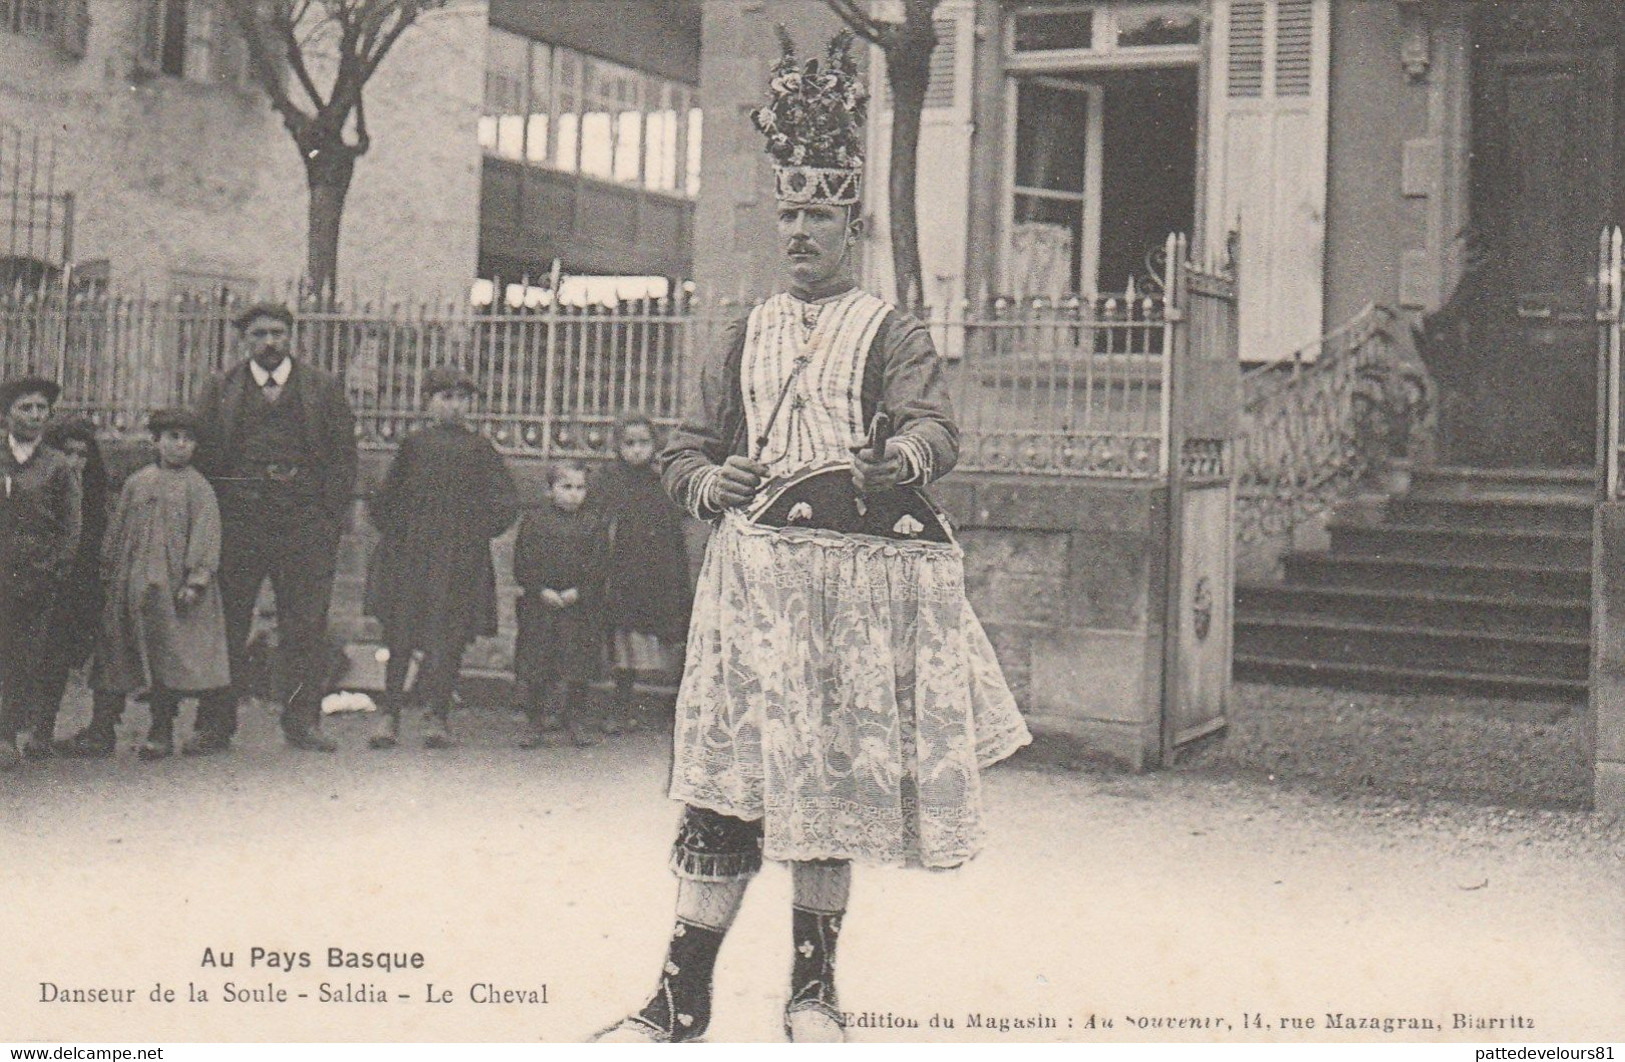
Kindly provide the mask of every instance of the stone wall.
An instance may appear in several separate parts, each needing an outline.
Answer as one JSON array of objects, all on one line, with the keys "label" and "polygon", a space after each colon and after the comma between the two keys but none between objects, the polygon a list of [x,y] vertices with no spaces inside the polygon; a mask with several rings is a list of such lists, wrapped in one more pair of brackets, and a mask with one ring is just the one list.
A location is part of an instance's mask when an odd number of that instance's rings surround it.
[{"label": "stone wall", "polygon": [[1069,736],[1083,747],[1136,770],[1154,764],[1158,755],[1162,668],[1162,622],[1166,573],[1162,546],[1166,532],[1166,494],[1148,484],[1018,476],[966,475],[953,478],[934,493],[951,515],[965,550],[967,593],[993,644],[1018,701],[1034,731]]}]

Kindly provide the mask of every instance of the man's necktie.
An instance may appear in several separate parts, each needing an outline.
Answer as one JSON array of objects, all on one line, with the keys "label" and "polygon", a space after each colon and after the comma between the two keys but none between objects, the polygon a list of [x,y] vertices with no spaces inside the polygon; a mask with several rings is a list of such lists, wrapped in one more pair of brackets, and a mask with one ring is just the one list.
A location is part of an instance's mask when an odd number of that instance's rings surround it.
[{"label": "man's necktie", "polygon": [[281,387],[274,378],[268,378],[262,386],[262,393],[265,399],[268,404],[275,404],[281,392]]}]

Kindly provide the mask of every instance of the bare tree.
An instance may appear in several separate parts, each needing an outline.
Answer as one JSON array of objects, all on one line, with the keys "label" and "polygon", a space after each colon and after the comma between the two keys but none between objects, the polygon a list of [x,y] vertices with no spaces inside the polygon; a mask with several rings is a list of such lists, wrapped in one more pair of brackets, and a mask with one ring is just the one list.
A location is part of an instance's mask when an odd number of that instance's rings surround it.
[{"label": "bare tree", "polygon": [[[449,0],[222,0],[246,41],[251,76],[267,95],[291,135],[305,170],[308,191],[307,282],[314,291],[331,290],[336,278],[340,227],[356,161],[371,148],[363,97],[365,87],[395,43],[425,12],[446,6]],[[317,79],[327,82],[325,93]]]},{"label": "bare tree", "polygon": [[889,229],[898,299],[911,305],[919,302],[924,291],[918,241],[917,200],[917,159],[925,97],[929,82],[931,57],[938,40],[932,16],[939,0],[901,0],[902,21],[893,21],[869,14],[864,0],[824,0],[827,4],[856,35],[883,50],[892,106],[892,118],[888,183]]}]

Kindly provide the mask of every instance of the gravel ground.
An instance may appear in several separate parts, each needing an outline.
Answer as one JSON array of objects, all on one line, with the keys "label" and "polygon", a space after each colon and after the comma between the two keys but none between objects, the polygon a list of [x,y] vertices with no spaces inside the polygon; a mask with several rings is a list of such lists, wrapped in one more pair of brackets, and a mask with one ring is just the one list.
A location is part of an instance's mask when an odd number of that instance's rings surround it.
[{"label": "gravel ground", "polygon": [[1583,705],[1430,694],[1401,695],[1237,683],[1233,689],[1229,726],[1221,740],[1207,742],[1182,758],[1180,770],[1211,775],[1241,775],[1310,786],[1327,795],[1371,794],[1415,800],[1447,799],[1522,808],[1581,808],[1589,797],[1590,777],[1582,730]]},{"label": "gravel ground", "polygon": [[[515,751],[518,722],[504,710],[459,712],[464,747],[436,754],[409,741],[391,754],[365,751],[366,718],[333,719],[341,751],[327,757],[285,749],[269,712],[253,709],[230,755],[142,764],[129,751],[145,716],[134,709],[113,762],[52,762],[0,779],[0,818],[8,834],[0,871],[0,1036],[16,1039],[571,1041],[613,1019],[648,993],[669,926],[672,883],[663,863],[676,811],[663,794],[669,752],[655,734],[622,737],[590,750]],[[1205,767],[1138,775],[1102,769],[1047,741],[986,776],[990,846],[961,873],[861,870],[842,943],[843,1002],[876,1022],[852,1030],[855,1040],[1581,1040],[1618,1038],[1625,1007],[1625,828],[1562,808],[1495,808],[1412,792],[1410,798]],[[714,1040],[777,1040],[788,958],[788,873],[770,866],[753,887],[719,965]],[[406,973],[327,968],[326,948],[422,951],[426,966]],[[138,987],[130,1004],[45,1004],[40,984]],[[1332,1014],[1432,1019],[1437,1030],[1327,1031]],[[312,966],[291,971],[250,964],[250,948],[310,952]],[[477,984],[549,993],[547,1003],[490,1004],[472,998]],[[320,984],[372,986],[388,1003],[321,1002]],[[224,1001],[226,983],[291,993],[286,1002]],[[1452,1027],[1457,1013],[1532,1022],[1530,1029]],[[970,1015],[1055,1019],[1056,1026],[970,1027]],[[235,952],[235,968],[205,966],[204,948]],[[146,998],[157,982],[180,991],[176,1004]],[[208,1004],[184,1003],[189,983],[212,992]],[[426,1005],[429,983],[453,1001]],[[1315,1019],[1317,1027],[1288,1028],[1291,1016]],[[1198,1015],[1203,1026],[1166,1024]]]}]

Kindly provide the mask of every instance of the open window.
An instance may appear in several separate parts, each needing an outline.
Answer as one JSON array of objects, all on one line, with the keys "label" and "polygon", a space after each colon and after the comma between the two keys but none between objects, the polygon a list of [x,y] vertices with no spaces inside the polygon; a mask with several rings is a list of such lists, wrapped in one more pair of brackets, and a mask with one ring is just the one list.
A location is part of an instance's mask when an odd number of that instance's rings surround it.
[{"label": "open window", "polygon": [[223,0],[140,0],[135,68],[137,72],[149,76],[167,76],[200,83],[248,87],[252,82],[247,43]]}]

